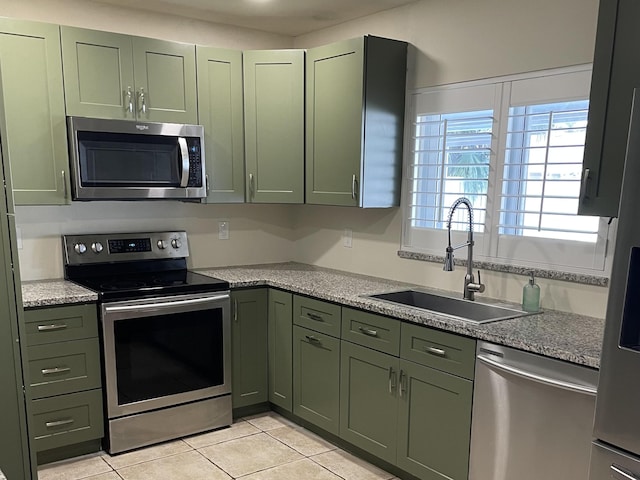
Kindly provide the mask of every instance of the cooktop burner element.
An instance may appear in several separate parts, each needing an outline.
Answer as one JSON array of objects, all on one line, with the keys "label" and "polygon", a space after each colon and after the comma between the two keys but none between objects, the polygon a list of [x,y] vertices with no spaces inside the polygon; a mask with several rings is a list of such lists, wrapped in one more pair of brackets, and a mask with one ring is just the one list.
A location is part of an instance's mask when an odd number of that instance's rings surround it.
[{"label": "cooktop burner element", "polygon": [[186,232],[157,232],[152,233],[76,235],[63,237],[63,245],[65,264],[65,278],[97,292],[101,301],[107,301],[193,293],[200,293],[229,290],[228,282],[189,271],[186,266],[186,258],[189,254]]}]

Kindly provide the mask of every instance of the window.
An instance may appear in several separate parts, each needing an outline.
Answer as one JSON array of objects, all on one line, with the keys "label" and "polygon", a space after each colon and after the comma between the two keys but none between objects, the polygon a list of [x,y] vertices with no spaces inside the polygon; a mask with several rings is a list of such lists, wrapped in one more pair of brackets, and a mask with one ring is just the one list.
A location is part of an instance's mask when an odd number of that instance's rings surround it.
[{"label": "window", "polygon": [[[450,206],[459,196],[470,198],[474,208],[475,256],[486,260],[575,271],[603,271],[608,227],[601,218],[577,216],[588,109],[590,68],[580,67],[532,74],[483,82],[476,82],[416,91],[411,101],[413,126],[410,152],[407,157],[404,211],[403,248],[414,251],[443,255],[445,245],[444,236]],[[464,241],[468,223],[466,209],[459,209],[453,217],[452,230],[459,230],[460,244]]]}]

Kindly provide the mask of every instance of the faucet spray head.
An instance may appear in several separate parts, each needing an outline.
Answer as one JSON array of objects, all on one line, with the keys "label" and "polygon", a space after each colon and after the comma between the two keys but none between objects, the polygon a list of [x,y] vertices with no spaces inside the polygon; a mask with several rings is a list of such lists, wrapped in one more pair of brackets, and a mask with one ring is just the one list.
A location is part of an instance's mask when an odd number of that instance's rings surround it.
[{"label": "faucet spray head", "polygon": [[445,262],[444,260],[443,270],[449,272],[454,270],[454,263],[453,256],[454,258],[453,252],[453,248],[449,245],[446,249]]}]

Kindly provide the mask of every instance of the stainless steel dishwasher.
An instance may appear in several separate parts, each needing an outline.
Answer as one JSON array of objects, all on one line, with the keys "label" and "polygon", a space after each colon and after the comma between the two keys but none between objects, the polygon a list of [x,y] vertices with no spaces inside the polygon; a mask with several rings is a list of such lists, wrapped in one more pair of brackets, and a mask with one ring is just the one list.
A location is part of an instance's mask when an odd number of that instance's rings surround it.
[{"label": "stainless steel dishwasher", "polygon": [[478,342],[473,403],[469,480],[586,480],[588,476],[598,372],[593,369],[485,342]]}]

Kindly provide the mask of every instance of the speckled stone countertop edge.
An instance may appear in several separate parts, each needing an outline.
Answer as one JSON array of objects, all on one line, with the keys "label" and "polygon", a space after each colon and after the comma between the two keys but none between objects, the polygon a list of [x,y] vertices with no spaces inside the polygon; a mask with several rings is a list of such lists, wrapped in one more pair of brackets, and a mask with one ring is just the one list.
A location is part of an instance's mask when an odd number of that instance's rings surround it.
[{"label": "speckled stone countertop edge", "polygon": [[[524,317],[478,325],[431,312],[368,298],[367,295],[409,288],[414,288],[452,296],[451,292],[439,291],[401,282],[290,262],[286,263],[198,269],[199,273],[229,281],[231,288],[270,287],[388,316],[404,321],[415,323],[495,343],[594,368],[599,368],[601,346],[604,320],[575,314],[556,311],[548,311]],[[97,293],[65,280],[24,281],[22,285],[23,304],[25,308],[31,308],[97,302]],[[480,302],[496,304],[511,308],[520,308],[510,303],[484,298]]]},{"label": "speckled stone countertop edge", "polygon": [[[609,278],[604,276],[596,275],[565,272],[540,268],[504,264],[479,260],[474,260],[474,267],[478,269],[523,275],[529,275],[532,271],[535,277],[540,278],[557,280],[581,284],[604,287],[608,287],[609,283]],[[430,262],[435,263],[444,263],[444,256],[435,255],[423,253],[400,250],[396,253],[400,258]],[[466,259],[462,259],[454,258],[455,265],[466,266]]]}]

